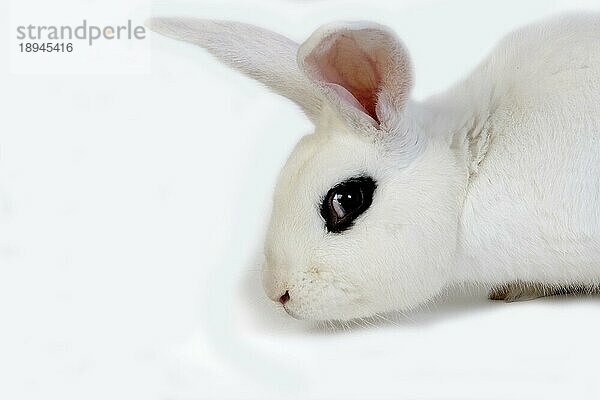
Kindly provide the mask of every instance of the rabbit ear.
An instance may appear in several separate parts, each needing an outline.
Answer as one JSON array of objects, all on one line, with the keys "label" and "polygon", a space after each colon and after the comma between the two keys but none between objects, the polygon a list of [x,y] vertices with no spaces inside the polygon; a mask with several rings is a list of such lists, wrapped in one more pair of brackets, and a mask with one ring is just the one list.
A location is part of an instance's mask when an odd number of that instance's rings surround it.
[{"label": "rabbit ear", "polygon": [[306,42],[301,45],[298,54],[298,64],[305,74],[320,86],[326,98],[333,104],[346,120],[359,129],[374,129],[385,132],[393,131],[398,125],[401,114],[406,104],[412,84],[412,75],[409,57],[403,45],[389,29],[381,25],[370,23],[347,23],[326,25],[317,30]]},{"label": "rabbit ear", "polygon": [[169,37],[188,42],[201,46],[229,66],[259,81],[277,93],[297,103],[310,118],[315,122],[319,115],[322,99],[306,76],[301,73],[297,64],[296,57],[299,45],[291,40],[273,32],[242,23],[206,20],[190,18],[152,18],[147,23],[150,29]]}]

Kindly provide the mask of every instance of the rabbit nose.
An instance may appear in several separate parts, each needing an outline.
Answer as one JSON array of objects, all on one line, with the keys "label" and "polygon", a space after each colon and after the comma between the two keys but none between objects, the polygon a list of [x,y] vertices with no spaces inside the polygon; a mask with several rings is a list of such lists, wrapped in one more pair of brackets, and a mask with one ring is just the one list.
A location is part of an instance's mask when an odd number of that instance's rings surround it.
[{"label": "rabbit nose", "polygon": [[290,300],[290,296],[288,291],[286,290],[284,294],[281,297],[280,295],[279,302],[283,305],[285,305],[286,302]]}]

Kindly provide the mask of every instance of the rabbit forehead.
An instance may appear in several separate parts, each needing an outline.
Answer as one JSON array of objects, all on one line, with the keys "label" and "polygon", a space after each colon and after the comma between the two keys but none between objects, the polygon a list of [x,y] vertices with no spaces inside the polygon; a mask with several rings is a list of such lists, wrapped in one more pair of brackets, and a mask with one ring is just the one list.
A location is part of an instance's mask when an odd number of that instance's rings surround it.
[{"label": "rabbit forehead", "polygon": [[276,199],[287,204],[291,198],[305,198],[313,203],[319,201],[331,187],[344,180],[359,175],[376,175],[381,155],[377,145],[356,135],[349,134],[326,136],[317,134],[304,137],[295,148],[283,169],[276,187],[275,194]]}]

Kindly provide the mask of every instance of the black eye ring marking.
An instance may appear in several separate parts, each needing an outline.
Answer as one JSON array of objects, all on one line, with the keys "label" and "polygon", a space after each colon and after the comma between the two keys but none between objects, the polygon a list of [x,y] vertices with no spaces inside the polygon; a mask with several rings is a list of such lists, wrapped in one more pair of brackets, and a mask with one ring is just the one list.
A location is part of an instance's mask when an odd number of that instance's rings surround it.
[{"label": "black eye ring marking", "polygon": [[320,213],[325,221],[325,225],[328,232],[336,233],[340,233],[350,228],[353,224],[355,219],[369,208],[372,203],[374,192],[377,186],[375,181],[371,177],[365,176],[358,176],[346,180],[338,184],[329,190],[321,204]]}]

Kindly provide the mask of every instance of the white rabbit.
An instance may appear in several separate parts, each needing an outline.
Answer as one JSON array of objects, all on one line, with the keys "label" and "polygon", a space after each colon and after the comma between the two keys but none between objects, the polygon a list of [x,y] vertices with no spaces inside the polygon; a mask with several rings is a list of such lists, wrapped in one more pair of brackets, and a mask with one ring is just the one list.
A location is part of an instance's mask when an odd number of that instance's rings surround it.
[{"label": "white rabbit", "polygon": [[388,28],[368,22],[335,24],[322,27],[301,45],[270,31],[239,23],[179,18],[157,18],[150,21],[151,28],[162,34],[202,46],[225,63],[254,78],[299,105],[315,125],[315,133],[305,136],[297,145],[281,173],[275,191],[272,215],[265,246],[264,287],[270,299],[281,302],[292,317],[311,320],[350,319],[415,307],[434,298],[444,288],[471,282],[489,287],[491,297],[515,300],[563,292],[595,290],[600,282],[600,14],[564,16],[523,28],[505,37],[488,58],[464,80],[440,95],[419,103],[410,100],[413,75],[407,50]]}]

